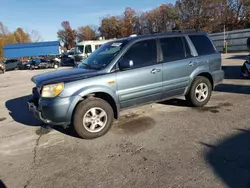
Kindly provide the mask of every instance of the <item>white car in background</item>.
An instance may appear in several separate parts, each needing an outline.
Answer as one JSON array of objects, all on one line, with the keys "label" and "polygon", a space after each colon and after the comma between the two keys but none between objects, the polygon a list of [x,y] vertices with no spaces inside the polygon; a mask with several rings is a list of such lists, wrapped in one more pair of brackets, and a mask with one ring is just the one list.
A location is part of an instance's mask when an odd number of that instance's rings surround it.
[{"label": "white car in background", "polygon": [[110,41],[113,41],[111,40],[98,40],[94,41],[84,41],[76,44],[75,52],[74,56],[75,56],[76,61],[80,61],[85,58],[89,56],[90,54],[96,50],[102,45]]}]

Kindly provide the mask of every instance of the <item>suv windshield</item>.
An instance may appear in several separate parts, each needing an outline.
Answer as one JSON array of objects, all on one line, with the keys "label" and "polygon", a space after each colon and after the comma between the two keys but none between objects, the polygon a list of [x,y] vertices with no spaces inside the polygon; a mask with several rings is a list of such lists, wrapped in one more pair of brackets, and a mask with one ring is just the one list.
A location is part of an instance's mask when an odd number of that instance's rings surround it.
[{"label": "suv windshield", "polygon": [[82,54],[84,50],[84,45],[80,46],[77,46],[76,49],[76,53],[78,54]]},{"label": "suv windshield", "polygon": [[96,69],[102,69],[106,67],[121,50],[127,43],[129,41],[125,40],[119,40],[121,41],[111,42],[107,43],[103,45],[95,51],[87,58],[82,61],[78,66],[79,68]]}]

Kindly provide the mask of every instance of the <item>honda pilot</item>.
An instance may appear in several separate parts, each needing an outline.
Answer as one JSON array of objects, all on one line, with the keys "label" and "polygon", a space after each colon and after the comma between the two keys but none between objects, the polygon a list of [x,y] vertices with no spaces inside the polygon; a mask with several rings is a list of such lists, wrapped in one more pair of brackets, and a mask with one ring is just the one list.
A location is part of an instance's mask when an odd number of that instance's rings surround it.
[{"label": "honda pilot", "polygon": [[31,79],[36,85],[33,89],[33,95],[32,100],[28,102],[30,111],[39,119],[44,123],[64,126],[69,125],[74,126],[75,130],[82,138],[91,139],[99,137],[105,134],[110,130],[114,119],[118,119],[120,111],[141,105],[162,101],[180,96],[184,96],[190,106],[197,107],[201,107],[207,104],[210,99],[213,90],[217,84],[223,81],[224,73],[221,67],[221,55],[217,50],[206,33],[200,32],[179,32],[177,33],[156,34],[124,38],[105,43],[79,64],[77,68],[73,68],[65,70],[60,70],[35,76]]}]

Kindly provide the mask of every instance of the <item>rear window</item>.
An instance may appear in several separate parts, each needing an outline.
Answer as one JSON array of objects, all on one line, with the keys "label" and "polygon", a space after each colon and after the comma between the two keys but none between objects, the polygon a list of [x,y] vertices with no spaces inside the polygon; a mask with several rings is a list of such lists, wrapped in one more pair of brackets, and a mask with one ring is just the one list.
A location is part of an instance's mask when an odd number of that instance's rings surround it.
[{"label": "rear window", "polygon": [[215,53],[215,50],[211,42],[207,36],[203,35],[189,35],[189,37],[194,45],[199,56],[200,55],[207,55]]}]

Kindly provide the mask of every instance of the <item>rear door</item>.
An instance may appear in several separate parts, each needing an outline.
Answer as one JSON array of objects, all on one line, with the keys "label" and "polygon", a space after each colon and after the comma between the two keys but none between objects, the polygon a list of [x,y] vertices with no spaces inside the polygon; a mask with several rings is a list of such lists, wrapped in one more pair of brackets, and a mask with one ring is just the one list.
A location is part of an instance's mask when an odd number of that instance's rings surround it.
[{"label": "rear door", "polygon": [[193,53],[190,49],[190,45],[187,40],[185,36],[172,36],[170,37],[160,38],[159,41],[161,48],[162,53],[163,71],[163,99],[172,98],[170,97],[181,95],[184,93],[190,81],[190,76],[197,67],[198,63],[195,58]]},{"label": "rear door", "polygon": [[137,42],[130,47],[125,53],[121,59],[125,58],[125,59],[133,61],[133,66],[129,69],[117,72],[117,78],[118,92],[121,108],[126,108],[131,106],[138,105],[150,102],[161,100],[162,96],[162,64],[158,64],[157,44],[155,39],[151,39],[149,40],[145,40]]}]

